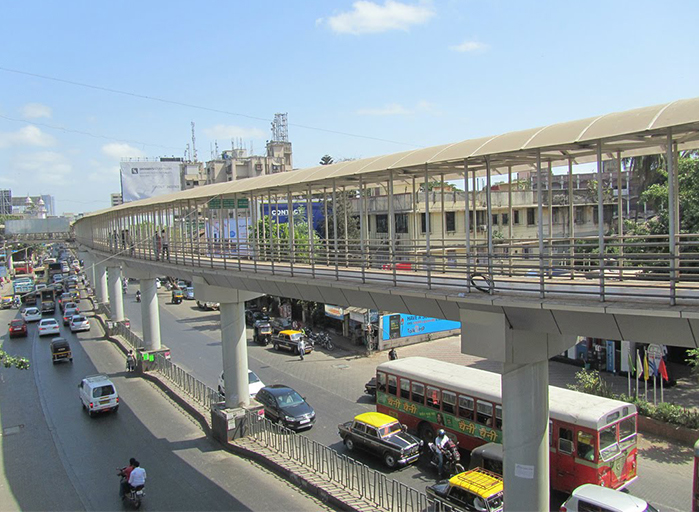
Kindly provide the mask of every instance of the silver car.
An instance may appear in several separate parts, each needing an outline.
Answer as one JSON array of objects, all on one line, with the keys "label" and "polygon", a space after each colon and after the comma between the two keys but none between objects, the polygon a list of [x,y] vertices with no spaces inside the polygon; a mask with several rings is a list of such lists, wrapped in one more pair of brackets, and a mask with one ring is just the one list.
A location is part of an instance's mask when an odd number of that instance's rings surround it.
[{"label": "silver car", "polygon": [[90,324],[88,318],[83,315],[74,315],[71,319],[70,324],[70,328],[71,332],[88,331],[90,330]]}]

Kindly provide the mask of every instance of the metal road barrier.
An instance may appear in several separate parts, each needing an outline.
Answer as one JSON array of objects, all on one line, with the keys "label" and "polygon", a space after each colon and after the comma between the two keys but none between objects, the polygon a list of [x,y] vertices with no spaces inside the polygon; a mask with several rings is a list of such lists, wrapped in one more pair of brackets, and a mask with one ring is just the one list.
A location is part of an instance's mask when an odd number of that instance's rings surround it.
[{"label": "metal road barrier", "polygon": [[219,393],[191,375],[161,354],[154,354],[154,359],[150,369],[158,372],[197,403],[207,409],[211,409],[214,404],[222,402],[225,398]]},{"label": "metal road barrier", "polygon": [[416,512],[428,509],[449,512],[453,509],[449,506],[429,499],[425,493],[408,486],[351,458],[306,437],[265,419],[260,419],[256,412],[248,412],[247,419],[250,437],[263,446],[310,470],[319,476],[352,492],[379,509],[390,512]]}]

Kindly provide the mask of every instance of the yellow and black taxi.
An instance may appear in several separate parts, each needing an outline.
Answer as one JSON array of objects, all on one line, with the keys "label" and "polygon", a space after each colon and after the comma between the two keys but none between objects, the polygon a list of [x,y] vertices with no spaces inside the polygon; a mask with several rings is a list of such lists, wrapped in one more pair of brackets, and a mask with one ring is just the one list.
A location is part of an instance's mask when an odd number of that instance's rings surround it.
[{"label": "yellow and black taxi", "polygon": [[295,330],[283,330],[272,336],[272,341],[274,349],[277,350],[284,349],[289,350],[296,354],[300,353],[298,347],[301,340],[304,340],[304,354],[310,353],[313,349],[311,344],[302,332]]},{"label": "yellow and black taxi", "polygon": [[488,512],[501,512],[503,508],[503,477],[482,468],[476,468],[456,475],[449,479],[427,487],[426,491],[429,498],[449,506],[452,510]]},{"label": "yellow and black taxi", "polygon": [[358,414],[352,421],[338,425],[339,434],[348,450],[363,449],[370,453],[382,458],[385,465],[390,469],[416,462],[419,458],[422,441],[417,437],[407,433],[405,428],[397,419],[385,414],[376,412]]},{"label": "yellow and black taxi", "polygon": [[57,337],[52,339],[50,346],[52,357],[53,365],[62,360],[66,360],[72,362],[72,354],[70,346],[67,340],[61,337]]}]

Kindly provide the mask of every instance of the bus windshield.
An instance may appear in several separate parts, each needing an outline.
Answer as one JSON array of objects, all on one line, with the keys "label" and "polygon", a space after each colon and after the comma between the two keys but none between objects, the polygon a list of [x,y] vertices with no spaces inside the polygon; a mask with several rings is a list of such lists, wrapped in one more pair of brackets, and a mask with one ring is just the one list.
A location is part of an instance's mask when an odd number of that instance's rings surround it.
[{"label": "bus windshield", "polygon": [[613,424],[600,431],[599,438],[600,457],[605,461],[621,452],[618,443],[618,424]]}]

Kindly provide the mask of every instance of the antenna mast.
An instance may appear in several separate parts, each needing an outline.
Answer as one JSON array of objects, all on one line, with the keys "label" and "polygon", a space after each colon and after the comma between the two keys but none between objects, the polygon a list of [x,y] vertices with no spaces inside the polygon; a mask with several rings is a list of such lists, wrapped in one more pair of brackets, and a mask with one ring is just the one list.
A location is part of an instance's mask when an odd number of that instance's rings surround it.
[{"label": "antenna mast", "polygon": [[192,151],[193,161],[197,163],[197,152],[195,142],[195,124],[192,120],[191,124],[192,140]]}]

